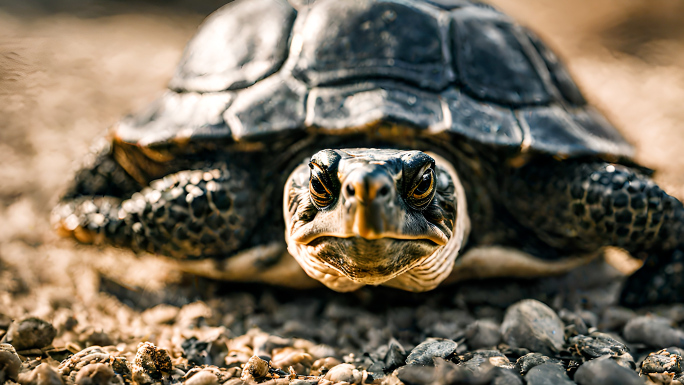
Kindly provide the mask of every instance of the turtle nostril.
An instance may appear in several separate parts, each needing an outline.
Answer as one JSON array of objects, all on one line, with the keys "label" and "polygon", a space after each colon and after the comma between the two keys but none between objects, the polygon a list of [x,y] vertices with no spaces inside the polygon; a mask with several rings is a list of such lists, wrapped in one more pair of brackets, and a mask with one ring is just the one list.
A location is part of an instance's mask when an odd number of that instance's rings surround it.
[{"label": "turtle nostril", "polygon": [[346,191],[349,196],[353,196],[355,195],[355,191],[354,187],[350,184],[349,183],[346,187]]},{"label": "turtle nostril", "polygon": [[386,186],[381,187],[379,191],[378,189],[377,195],[378,197],[382,197],[387,195],[391,192],[390,191],[389,187],[385,185]]}]

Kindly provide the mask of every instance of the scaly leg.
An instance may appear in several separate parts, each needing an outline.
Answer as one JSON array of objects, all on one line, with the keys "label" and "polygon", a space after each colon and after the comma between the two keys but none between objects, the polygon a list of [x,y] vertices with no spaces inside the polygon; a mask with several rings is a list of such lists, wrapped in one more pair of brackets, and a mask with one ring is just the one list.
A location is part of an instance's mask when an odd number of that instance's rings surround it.
[{"label": "scaly leg", "polygon": [[571,252],[591,251],[604,246],[618,246],[645,261],[644,266],[627,280],[621,300],[625,305],[642,305],[651,303],[684,301],[684,210],[680,202],[663,191],[645,174],[636,169],[601,162],[562,161],[549,160],[527,165],[514,171],[505,182],[503,199],[507,208],[522,225],[532,230],[544,241],[551,246]]},{"label": "scaly leg", "polygon": [[61,231],[85,243],[107,242],[116,245],[181,258],[201,258],[227,255],[238,250],[263,214],[265,206],[261,192],[253,190],[247,172],[222,163],[194,170],[181,171],[151,182],[148,186],[126,199],[114,196],[93,194],[86,195],[78,194],[67,195],[53,213],[53,221]]}]

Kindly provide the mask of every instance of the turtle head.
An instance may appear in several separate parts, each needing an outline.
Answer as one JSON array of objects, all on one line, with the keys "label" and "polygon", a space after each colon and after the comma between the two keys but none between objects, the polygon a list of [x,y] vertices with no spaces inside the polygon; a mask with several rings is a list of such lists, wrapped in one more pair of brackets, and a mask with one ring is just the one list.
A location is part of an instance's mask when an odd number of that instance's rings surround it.
[{"label": "turtle head", "polygon": [[469,223],[464,192],[454,168],[442,158],[421,152],[381,149],[321,150],[295,169],[289,177],[284,191],[284,208],[288,250],[310,276],[336,291],[350,291],[365,285],[387,285],[411,291],[424,291],[432,289],[448,276],[468,231]]}]

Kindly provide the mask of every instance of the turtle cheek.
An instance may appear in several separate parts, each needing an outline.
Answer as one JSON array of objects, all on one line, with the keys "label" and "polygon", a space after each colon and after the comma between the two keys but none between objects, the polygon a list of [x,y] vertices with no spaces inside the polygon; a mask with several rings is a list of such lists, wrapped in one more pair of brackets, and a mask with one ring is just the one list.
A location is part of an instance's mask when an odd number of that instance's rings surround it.
[{"label": "turtle cheek", "polygon": [[456,207],[452,198],[446,199],[441,196],[436,196],[432,203],[421,213],[425,220],[429,223],[433,230],[440,233],[448,240],[451,238],[456,221],[457,212]]}]

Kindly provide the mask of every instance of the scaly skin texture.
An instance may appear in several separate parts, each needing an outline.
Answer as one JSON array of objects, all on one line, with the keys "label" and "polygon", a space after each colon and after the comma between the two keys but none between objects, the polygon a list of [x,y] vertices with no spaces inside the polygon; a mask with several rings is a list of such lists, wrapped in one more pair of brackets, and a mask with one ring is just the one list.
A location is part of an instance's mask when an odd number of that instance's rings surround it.
[{"label": "scaly skin texture", "polygon": [[[200,164],[196,169],[180,171],[150,182],[149,186],[135,192],[114,191],[120,195],[113,194],[110,190],[118,187],[114,184],[105,189],[97,181],[102,178],[108,181],[127,176],[123,170],[107,156],[100,155],[95,164],[78,172],[75,185],[63,199],[62,203],[53,211],[53,221],[63,235],[72,235],[80,241],[86,243],[108,242],[114,245],[161,254],[181,259],[209,258],[213,256],[228,255],[239,249],[265,209],[265,205],[258,199],[253,199],[252,192],[254,187],[248,173],[243,169],[220,162],[213,164]],[[113,170],[109,175],[101,170]],[[128,177],[131,184],[136,183]]]},{"label": "scaly skin texture", "polygon": [[535,232],[538,236],[552,247],[576,252],[591,251],[609,245],[622,247],[634,256],[645,260],[645,266],[629,279],[622,295],[622,303],[629,305],[641,305],[654,302],[679,301],[684,299],[683,261],[684,210],[680,201],[664,192],[645,174],[633,168],[601,162],[561,161],[547,160],[526,165],[509,175],[504,188],[504,201],[508,209],[522,225]]}]

